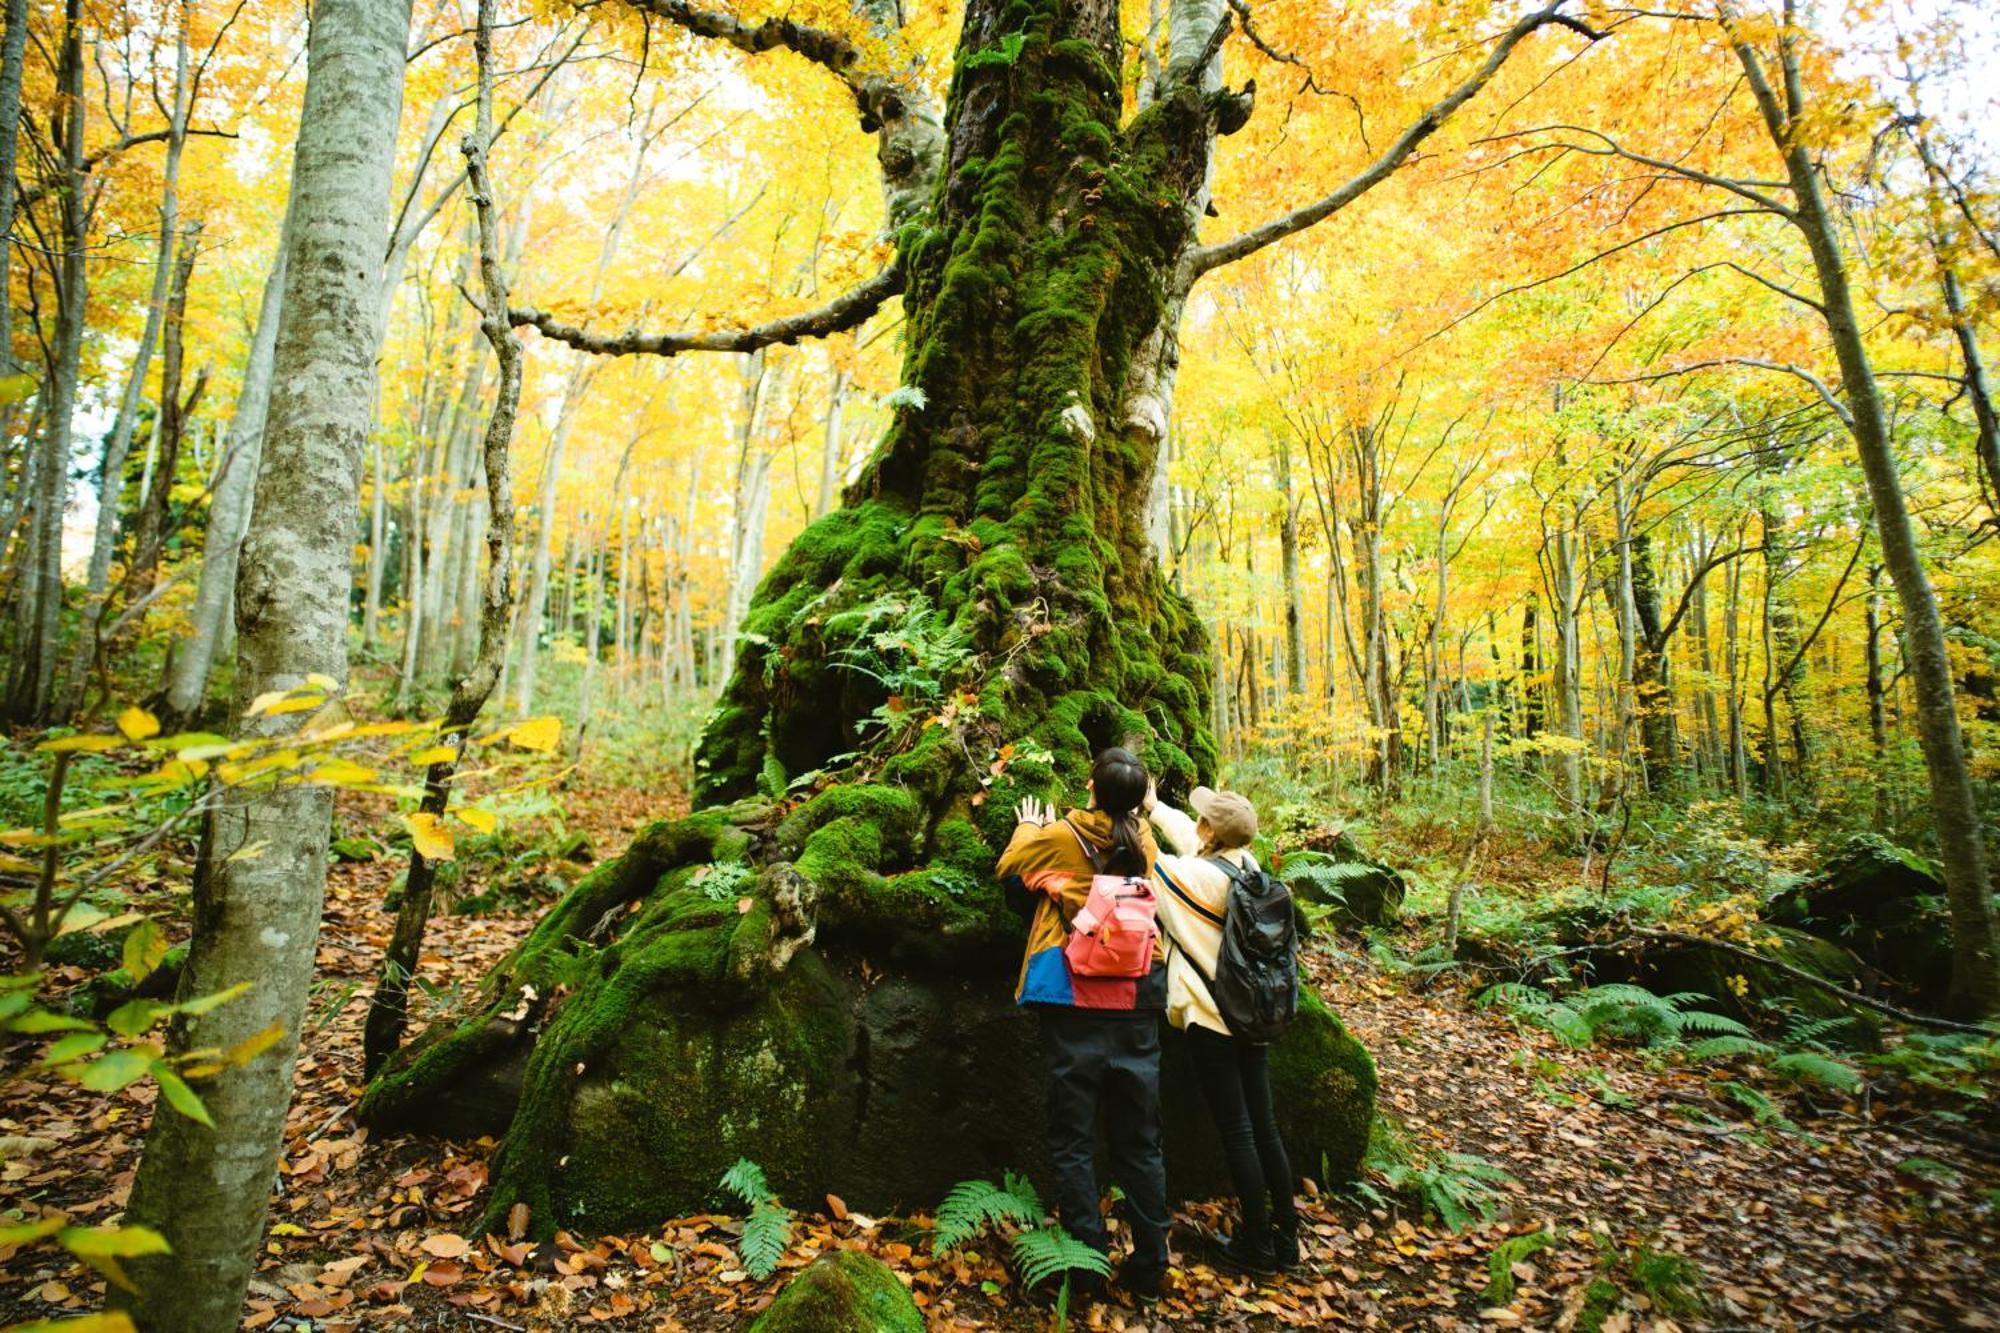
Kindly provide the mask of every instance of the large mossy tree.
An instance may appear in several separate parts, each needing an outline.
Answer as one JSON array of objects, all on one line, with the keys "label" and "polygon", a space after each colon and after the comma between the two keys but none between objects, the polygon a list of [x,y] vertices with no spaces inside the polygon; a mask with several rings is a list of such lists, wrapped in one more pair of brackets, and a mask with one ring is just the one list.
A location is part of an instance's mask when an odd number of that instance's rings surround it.
[{"label": "large mossy tree", "polygon": [[[1199,243],[1214,146],[1251,113],[1251,93],[1221,87],[1220,53],[1234,20],[1223,0],[1175,0],[1167,64],[1125,87],[1126,49],[1113,0],[970,0],[942,115],[909,74],[874,69],[855,41],[779,18],[759,22],[673,0],[632,0],[648,13],[751,52],[779,49],[821,64],[853,94],[864,129],[876,134],[897,257],[885,273],[821,310],[730,333],[601,336],[524,308],[515,319],[591,353],[738,351],[854,326],[899,292],[909,327],[895,423],[839,508],[804,531],[757,588],[733,673],[698,745],[696,813],[646,830],[624,856],[581,881],[491,978],[478,1013],[433,1029],[389,1065],[362,1105],[373,1125],[501,1134],[488,1221],[526,1203],[533,1230],[631,1228],[704,1207],[729,1163],[751,1156],[790,1198],[835,1192],[860,1207],[930,1206],[956,1179],[1041,1163],[1040,1081],[1034,1029],[1010,1001],[1023,930],[990,873],[1020,795],[1078,794],[1090,754],[1107,743],[1135,743],[1170,795],[1214,775],[1208,644],[1199,618],[1156,568],[1147,516],[1171,395],[1179,313],[1200,275],[1324,219],[1388,175],[1540,26],[1574,23],[1547,9],[1513,23],[1472,70],[1361,173],[1327,196],[1228,241]],[[1274,1061],[1279,1104],[1300,1170],[1321,1178],[1351,1175],[1364,1150],[1375,1090],[1371,1061],[1326,1008],[1312,1000]],[[1177,1191],[1215,1190],[1223,1180],[1191,1081],[1168,1050],[1170,1174]]]}]

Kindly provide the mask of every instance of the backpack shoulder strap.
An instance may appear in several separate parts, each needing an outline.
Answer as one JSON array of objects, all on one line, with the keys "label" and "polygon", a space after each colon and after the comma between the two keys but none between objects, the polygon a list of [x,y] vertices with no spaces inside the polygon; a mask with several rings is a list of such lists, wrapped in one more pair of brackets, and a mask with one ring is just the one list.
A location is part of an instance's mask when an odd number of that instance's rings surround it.
[{"label": "backpack shoulder strap", "polygon": [[1203,858],[1209,864],[1220,870],[1233,885],[1250,887],[1247,883],[1247,872],[1220,855]]}]

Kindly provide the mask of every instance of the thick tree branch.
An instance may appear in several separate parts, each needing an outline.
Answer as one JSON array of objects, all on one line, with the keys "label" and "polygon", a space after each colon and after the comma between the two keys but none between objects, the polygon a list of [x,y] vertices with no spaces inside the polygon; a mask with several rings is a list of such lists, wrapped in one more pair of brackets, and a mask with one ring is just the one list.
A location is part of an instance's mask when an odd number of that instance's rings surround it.
[{"label": "thick tree branch", "polygon": [[1522,17],[1502,36],[1481,66],[1409,126],[1366,168],[1323,198],[1215,245],[1198,247],[1188,258],[1194,276],[1242,259],[1275,242],[1317,224],[1353,202],[1397,170],[1415,150],[1493,78],[1523,39],[1545,26],[1563,26],[1596,40],[1600,34],[1552,5]]},{"label": "thick tree branch", "polygon": [[528,306],[509,309],[511,324],[533,326],[545,337],[565,343],[578,350],[603,355],[641,354],[671,356],[690,351],[745,353],[776,344],[793,344],[805,338],[818,338],[857,327],[875,314],[889,298],[902,292],[904,276],[899,266],[892,264],[877,275],[822,306],[746,328],[652,334],[631,331],[618,335],[594,334],[582,328],[562,323],[549,313]]},{"label": "thick tree branch", "polygon": [[1631,932],[1633,937],[1721,950],[1776,971],[1794,980],[1805,983],[1850,1003],[1873,1010],[1912,1026],[1989,1036],[1993,1030],[1991,1025],[1970,1024],[1905,1010],[1848,989],[1838,983],[1749,948],[1716,938],[1679,931],[1656,929],[1638,929]]},{"label": "thick tree branch", "polygon": [[697,35],[725,42],[753,55],[781,47],[829,70],[861,100],[866,76],[859,47],[842,35],[780,17],[748,23],[726,12],[709,9],[681,0],[629,0],[633,8],[663,19]]}]

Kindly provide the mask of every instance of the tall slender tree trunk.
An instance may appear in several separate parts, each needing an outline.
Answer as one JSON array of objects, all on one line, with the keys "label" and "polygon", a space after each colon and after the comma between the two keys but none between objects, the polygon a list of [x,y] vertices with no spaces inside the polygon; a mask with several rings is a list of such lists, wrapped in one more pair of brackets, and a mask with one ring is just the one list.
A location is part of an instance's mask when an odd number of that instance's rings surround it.
[{"label": "tall slender tree trunk", "polygon": [[288,209],[262,299],[243,373],[242,384],[222,450],[210,505],[190,634],[177,646],[164,696],[163,709],[176,730],[185,728],[199,711],[233,599],[239,549],[248,524],[272,387],[273,363],[285,276],[286,238],[293,223]]},{"label": "tall slender tree trunk", "polygon": [[[316,673],[344,682],[353,525],[371,411],[375,344],[368,313],[389,227],[389,198],[410,21],[410,0],[315,0],[307,42],[307,84],[295,154],[292,200],[297,219],[290,239],[265,446],[237,590],[238,650],[235,718],[266,691],[298,688]],[[331,790],[304,784],[228,788],[207,826],[193,902],[194,934],[179,993],[190,998],[253,982],[247,993],[206,1013],[175,1020],[170,1050],[231,1049],[275,1026],[282,1035],[271,1047],[198,1082],[214,1128],[158,1107],[125,1215],[165,1236],[171,1252],[131,1262],[140,1293],[131,1303],[148,1333],[225,1333],[236,1328],[268,1206],[287,1110],[318,935],[332,807]],[[241,733],[278,735],[298,727],[308,713],[244,718]]]},{"label": "tall slender tree trunk", "polygon": [[1821,307],[1841,374],[1840,393],[1872,502],[1883,558],[1900,602],[1905,661],[1917,705],[1919,741],[1924,754],[1953,930],[1952,1006],[1962,1013],[2000,1015],[2000,958],[1982,830],[1956,708],[1954,681],[1941,618],[1902,488],[1886,410],[1855,311],[1846,260],[1810,146],[1793,119],[1805,110],[1804,78],[1793,32],[1780,32],[1779,68],[1785,101],[1770,84],[1764,62],[1743,35],[1726,0],[1722,8],[1735,49],[1785,166],[1795,208],[1791,217],[1810,251],[1821,294]]},{"label": "tall slender tree trunk", "polygon": [[389,528],[387,495],[388,481],[383,444],[378,434],[371,430],[369,444],[370,476],[368,522],[368,550],[361,635],[363,653],[372,653],[379,639],[379,622],[388,552]]},{"label": "tall slender tree trunk", "polygon": [[[21,372],[14,354],[12,308],[12,237],[17,211],[16,169],[25,57],[29,29],[29,0],[6,0],[4,33],[0,33],[0,377],[11,377]],[[12,427],[15,404],[12,400],[0,412],[0,425]],[[4,545],[12,530],[12,524],[0,532],[0,547]]]},{"label": "tall slender tree trunk", "polygon": [[848,371],[841,369],[835,372],[829,394],[829,401],[825,423],[818,494],[814,512],[816,517],[823,516],[833,508],[838,496],[844,459],[842,436],[843,410],[849,385]]},{"label": "tall slender tree trunk", "polygon": [[1886,715],[1884,706],[1885,686],[1881,645],[1883,607],[1880,587],[1881,565],[1870,566],[1865,607],[1865,642],[1866,686],[1871,753],[1872,825],[1880,833],[1889,827],[1889,795]]},{"label": "tall slender tree trunk", "polygon": [[158,409],[160,451],[151,487],[142,494],[134,532],[131,573],[127,581],[135,598],[150,588],[171,522],[171,499],[189,416],[197,406],[207,379],[203,371],[186,401],[182,401],[181,390],[186,354],[184,331],[188,291],[198,254],[201,225],[197,220],[184,228],[177,254],[163,329],[161,394]]},{"label": "tall slender tree trunk", "polygon": [[721,675],[726,676],[733,670],[742,620],[761,570],[771,453],[759,445],[764,410],[772,390],[766,354],[761,349],[747,356],[741,366],[729,559],[726,567],[725,611],[721,634]]},{"label": "tall slender tree trunk", "polygon": [[1294,494],[1290,447],[1282,435],[1277,442],[1280,518],[1281,577],[1285,607],[1285,684],[1289,703],[1295,705],[1304,700],[1307,690],[1307,669],[1300,572],[1299,529],[1300,506],[1304,500]]},{"label": "tall slender tree trunk", "polygon": [[[501,260],[493,185],[488,175],[486,155],[493,141],[491,36],[496,0],[479,0],[474,48],[479,72],[475,131],[465,148],[477,222],[484,311],[480,325],[500,372],[495,404],[484,431],[477,472],[484,478],[491,521],[486,531],[487,557],[479,617],[479,646],[473,667],[455,681],[443,722],[444,740],[454,753],[429,767],[419,810],[436,820],[444,817],[472,726],[493,693],[507,649],[507,627],[514,608],[512,577],[512,499],[508,461],[523,374],[520,340],[506,320],[508,289]],[[413,849],[412,862],[364,1028],[364,1066],[372,1074],[399,1044],[406,1024],[408,983],[418,967],[435,884],[436,863]]]},{"label": "tall slender tree trunk", "polygon": [[[178,273],[177,244],[184,257],[192,251],[192,242],[182,235],[179,220],[179,177],[190,110],[188,12],[182,5],[176,29],[175,75],[158,213],[159,230],[147,313],[102,464],[98,508],[88,579],[88,593],[93,601],[104,595],[116,546],[124,475],[153,354],[158,342]],[[142,489],[139,502],[143,508],[148,498]],[[164,393],[156,411],[165,411]]]},{"label": "tall slender tree trunk", "polygon": [[53,117],[64,182],[57,203],[63,249],[58,260],[55,340],[43,390],[47,402],[41,447],[37,454],[32,531],[15,591],[23,606],[8,685],[7,712],[17,722],[39,721],[48,715],[53,699],[64,596],[61,547],[88,294],[87,252],[89,216],[83,142],[86,120],[81,0],[67,0],[58,71],[59,108]]}]

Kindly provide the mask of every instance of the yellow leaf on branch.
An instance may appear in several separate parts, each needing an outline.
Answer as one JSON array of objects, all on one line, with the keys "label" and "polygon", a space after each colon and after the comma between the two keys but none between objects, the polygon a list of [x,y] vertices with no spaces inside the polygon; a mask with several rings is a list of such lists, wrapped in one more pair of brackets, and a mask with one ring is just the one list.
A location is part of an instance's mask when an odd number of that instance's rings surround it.
[{"label": "yellow leaf on branch", "polygon": [[452,834],[439,816],[424,812],[417,812],[403,816],[403,821],[410,832],[414,849],[428,860],[438,861],[453,859],[455,852]]}]

